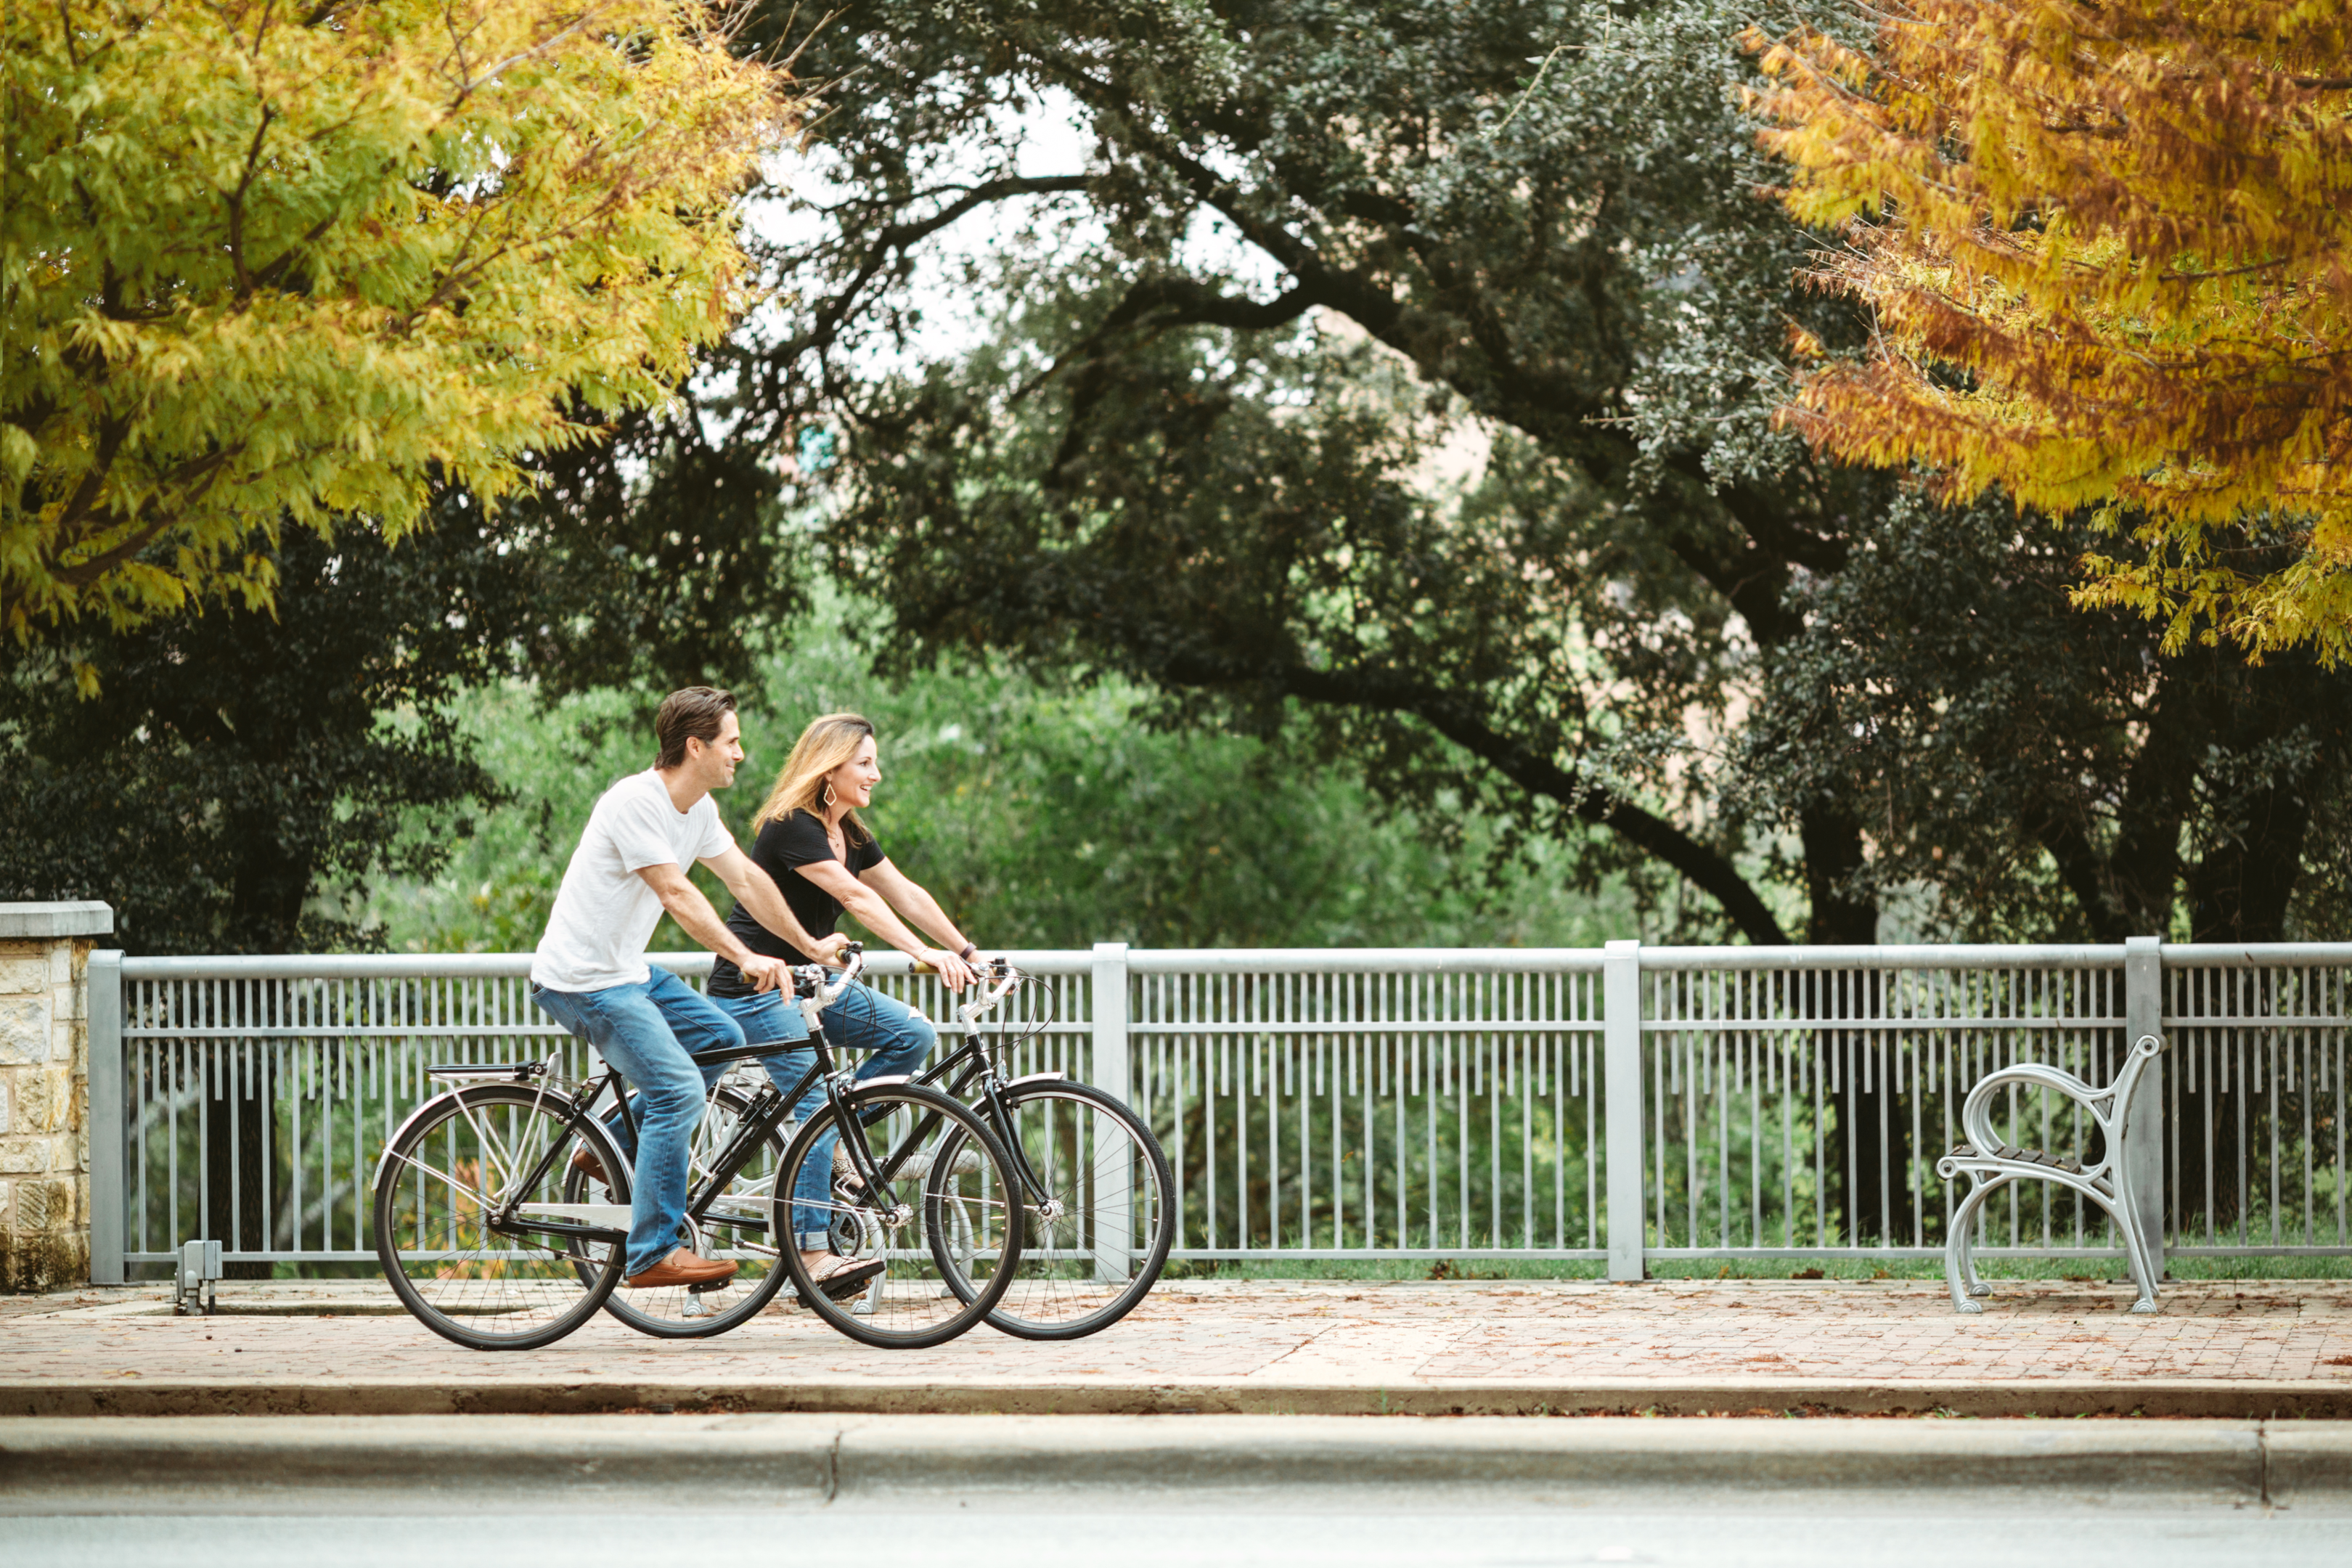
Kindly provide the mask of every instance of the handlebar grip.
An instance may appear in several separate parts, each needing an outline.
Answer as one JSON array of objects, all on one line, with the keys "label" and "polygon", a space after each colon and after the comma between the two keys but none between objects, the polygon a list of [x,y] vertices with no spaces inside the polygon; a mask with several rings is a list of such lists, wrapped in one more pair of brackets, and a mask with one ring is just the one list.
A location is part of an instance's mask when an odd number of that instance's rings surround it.
[{"label": "handlebar grip", "polygon": [[939,973],[936,966],[929,963],[917,962],[912,966],[911,973],[920,975],[935,974]]}]

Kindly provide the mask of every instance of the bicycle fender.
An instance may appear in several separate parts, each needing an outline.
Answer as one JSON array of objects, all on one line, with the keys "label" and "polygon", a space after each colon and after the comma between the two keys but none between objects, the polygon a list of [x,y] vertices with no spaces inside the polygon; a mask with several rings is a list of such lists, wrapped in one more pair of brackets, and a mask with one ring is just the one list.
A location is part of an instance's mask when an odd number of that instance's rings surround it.
[{"label": "bicycle fender", "polygon": [[[461,1088],[450,1089],[428,1099],[415,1107],[385,1141],[370,1183],[371,1194],[380,1186],[392,1150],[398,1145],[410,1127],[444,1100],[462,1096],[467,1090]],[[599,1159],[603,1158],[604,1152],[600,1151]]]},{"label": "bicycle fender", "polygon": [[1067,1080],[1068,1074],[1059,1068],[1029,1074],[1005,1082],[1002,1087],[1008,1090],[1027,1085],[1044,1082]]},{"label": "bicycle fender", "polygon": [[905,1085],[913,1081],[913,1074],[896,1074],[857,1080],[850,1089],[851,1093],[871,1089]]},{"label": "bicycle fender", "polygon": [[409,1128],[427,1112],[436,1108],[442,1100],[451,1099],[465,1092],[462,1089],[452,1089],[429,1098],[417,1105],[385,1141],[370,1183],[371,1193],[379,1188],[392,1151],[399,1144]]}]

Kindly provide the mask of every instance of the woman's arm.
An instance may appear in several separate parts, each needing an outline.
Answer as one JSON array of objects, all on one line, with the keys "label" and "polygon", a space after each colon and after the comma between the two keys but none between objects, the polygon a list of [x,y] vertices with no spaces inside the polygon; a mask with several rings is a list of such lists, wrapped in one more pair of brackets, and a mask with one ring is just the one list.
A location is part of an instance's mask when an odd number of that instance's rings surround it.
[{"label": "woman's arm", "polygon": [[[795,870],[832,896],[878,937],[919,961],[934,966],[950,990],[960,990],[972,979],[972,971],[958,954],[964,942],[958,935],[955,949],[928,947],[898,917],[881,893],[851,874],[838,860],[826,859],[804,863]],[[901,876],[897,882],[914,890],[942,926],[946,923],[934,900]],[[867,877],[887,865],[887,861],[866,870]]]},{"label": "woman's arm", "polygon": [[974,945],[949,918],[928,890],[910,880],[886,858],[859,874],[859,879],[913,924],[937,940],[947,951],[960,954]]},{"label": "woman's arm", "polygon": [[703,860],[763,928],[795,950],[824,963],[836,963],[847,938],[832,933],[821,940],[812,937],[793,912],[767,871],[737,847],[730,847],[725,854]]}]

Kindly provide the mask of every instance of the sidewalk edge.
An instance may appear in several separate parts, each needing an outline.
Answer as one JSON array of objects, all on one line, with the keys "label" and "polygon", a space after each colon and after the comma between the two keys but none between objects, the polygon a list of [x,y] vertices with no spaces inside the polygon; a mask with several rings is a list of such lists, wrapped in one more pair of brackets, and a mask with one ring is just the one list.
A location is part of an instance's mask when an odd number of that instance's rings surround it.
[{"label": "sidewalk edge", "polygon": [[57,1378],[0,1381],[0,1416],[277,1415],[360,1415],[622,1414],[667,1408],[679,1412],[868,1415],[1733,1415],[2191,1417],[2211,1419],[2352,1419],[2352,1382],[2221,1380],[2086,1380],[1591,1379],[1562,1384],[1413,1383],[1402,1386],[1234,1383],[1103,1385],[1037,1383],[944,1385],[910,1381],[701,1383],[613,1380],[463,1383],[436,1378],[251,1381]]}]

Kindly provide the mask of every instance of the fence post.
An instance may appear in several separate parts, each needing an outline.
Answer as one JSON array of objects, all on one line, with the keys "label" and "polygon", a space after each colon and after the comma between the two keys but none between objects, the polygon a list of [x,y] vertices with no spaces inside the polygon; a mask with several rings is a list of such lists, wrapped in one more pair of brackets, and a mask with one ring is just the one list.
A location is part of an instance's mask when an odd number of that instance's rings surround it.
[{"label": "fence post", "polygon": [[[1094,946],[1091,973],[1092,1084],[1130,1105],[1128,943],[1098,942]],[[1101,1142],[1108,1138],[1126,1142],[1114,1121],[1101,1117],[1093,1130],[1097,1151],[1096,1233],[1093,1241],[1095,1273],[1097,1279],[1122,1279],[1133,1276],[1131,1169],[1125,1159],[1101,1159]]]},{"label": "fence post", "polygon": [[[2129,1165],[2127,1175],[2137,1196],[2137,1216],[2145,1233],[2153,1238],[2159,1278],[2163,1278],[2166,1237],[2164,1131],[2166,1126],[2165,1056],[2159,1053],[2142,1073],[2133,1106],[2125,1109]],[[2153,936],[2126,938],[2125,962],[2126,1049],[2148,1034],[2163,1038],[2163,983],[2160,938]]]},{"label": "fence post", "polygon": [[87,1149],[90,1238],[90,1278],[92,1284],[120,1284],[125,1282],[125,1171],[128,1128],[124,1097],[122,951],[102,950],[91,952],[86,969],[88,993]]},{"label": "fence post", "polygon": [[1603,1011],[1604,1031],[1605,1175],[1607,1197],[1608,1277],[1612,1281],[1645,1279],[1644,1162],[1640,942],[1629,940],[1609,942],[1604,961]]}]

